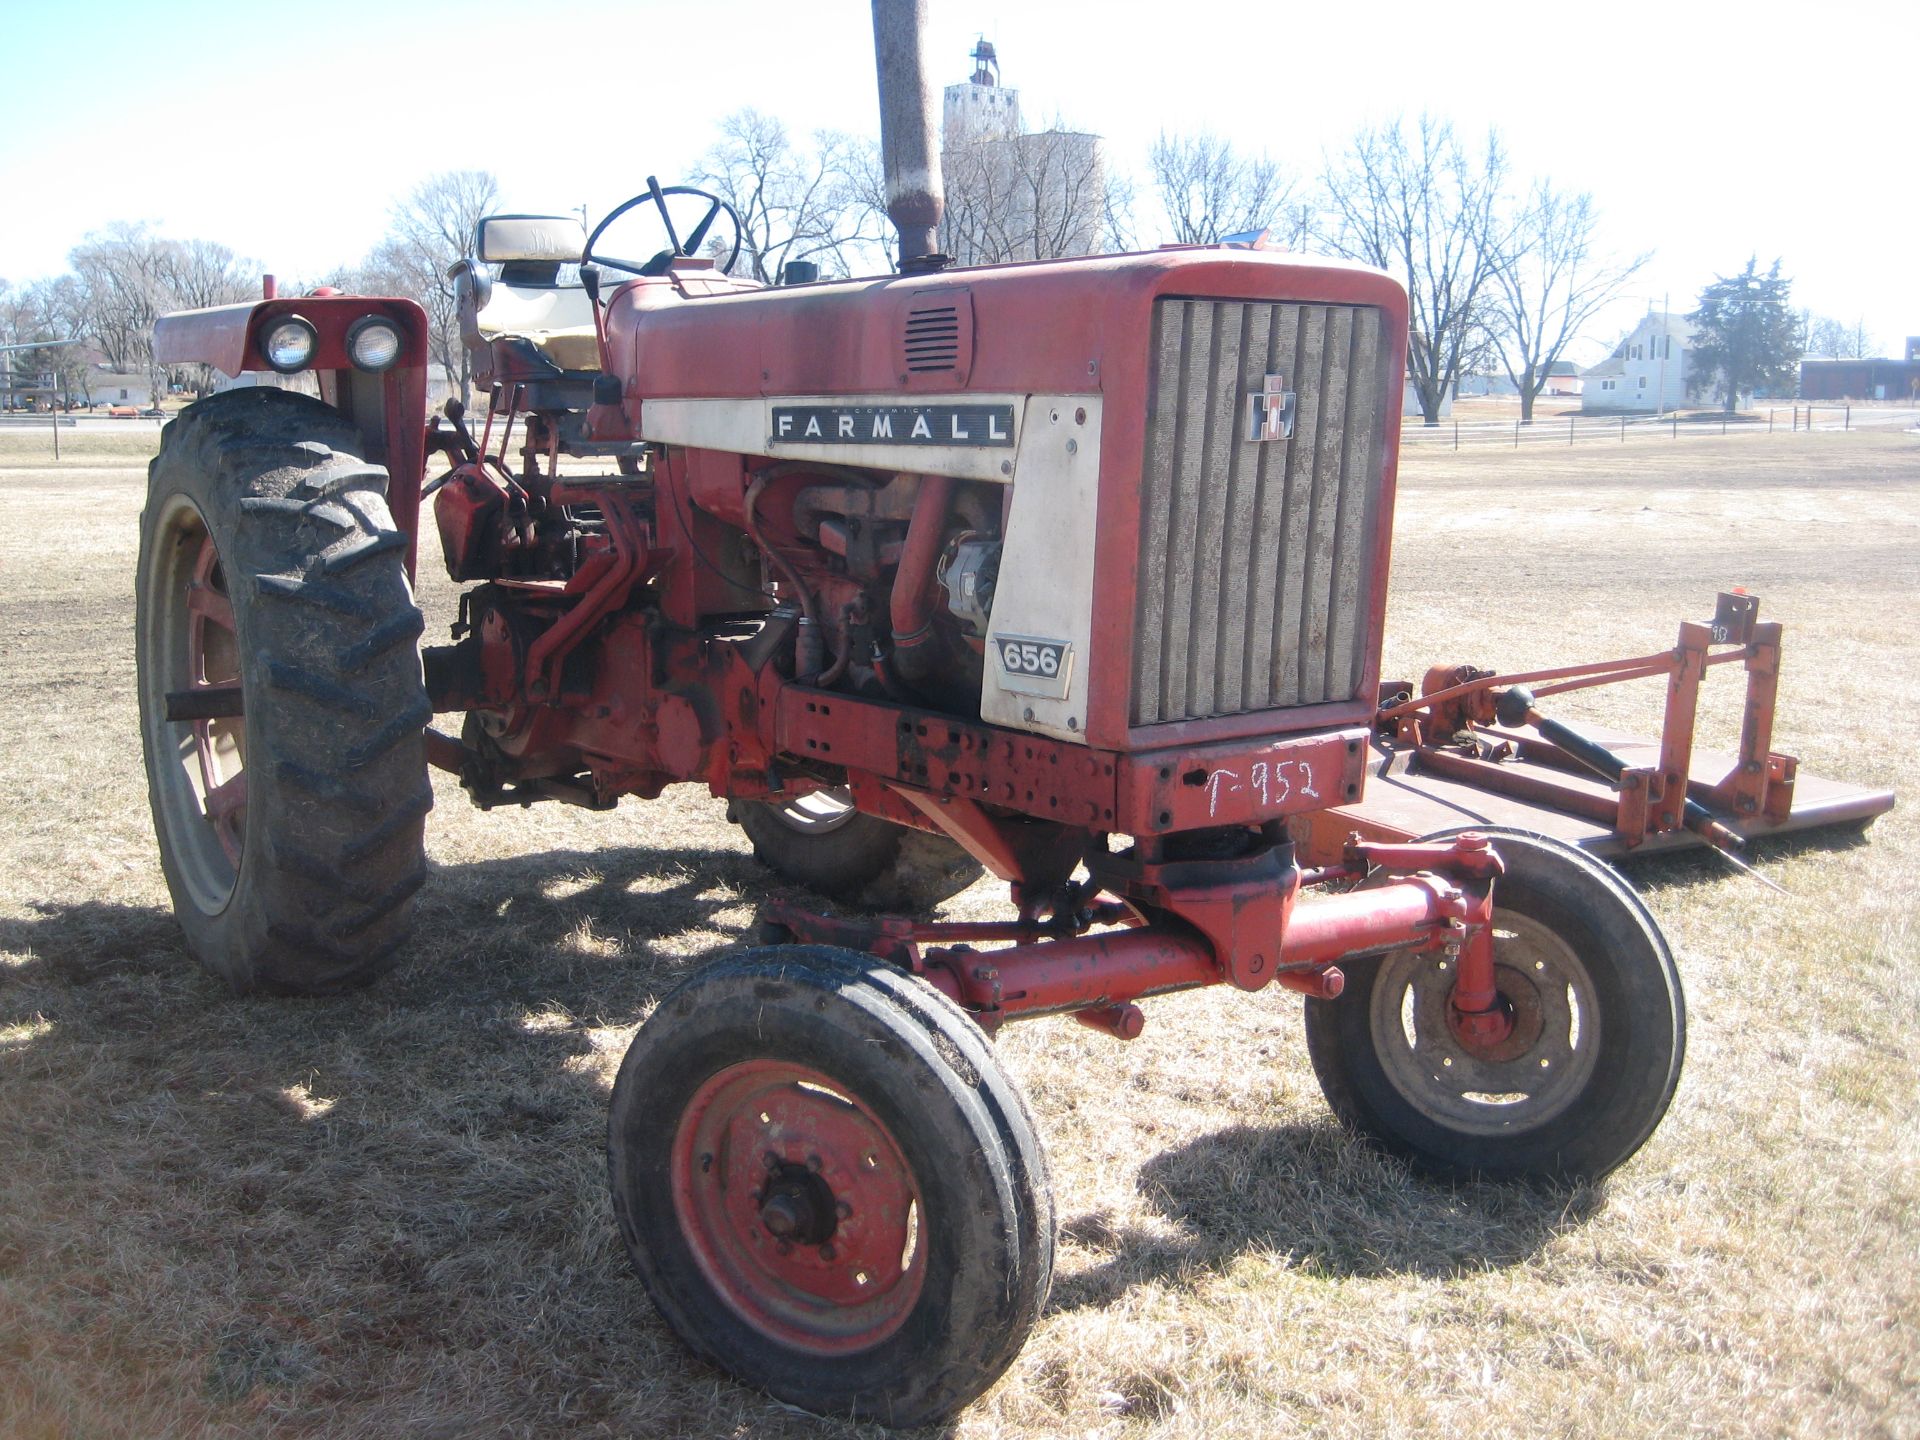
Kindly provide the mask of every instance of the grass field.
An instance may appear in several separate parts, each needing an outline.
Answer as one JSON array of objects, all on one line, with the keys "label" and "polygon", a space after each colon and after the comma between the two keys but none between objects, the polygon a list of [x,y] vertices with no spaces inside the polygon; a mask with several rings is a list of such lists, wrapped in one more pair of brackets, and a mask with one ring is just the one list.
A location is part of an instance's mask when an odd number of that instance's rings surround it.
[{"label": "grass field", "polygon": [[[399,972],[363,995],[328,1002],[236,1001],[194,968],[177,939],[154,854],[132,706],[131,592],[147,437],[75,435],[55,470],[33,437],[0,439],[0,1205],[0,1436],[831,1436],[872,1432],[798,1416],[691,1361],[653,1315],[619,1248],[604,1187],[605,1094],[626,1041],[665,986],[740,940],[768,883],[714,801],[686,790],[600,818],[554,807],[481,816],[442,778],[418,936]],[[1007,1378],[951,1427],[957,1436],[1920,1436],[1919,818],[1906,795],[1863,843],[1834,850],[1786,844],[1761,853],[1785,900],[1701,857],[1643,863],[1631,870],[1675,946],[1691,1006],[1689,1059],[1672,1112],[1646,1149],[1599,1191],[1557,1192],[1419,1183],[1332,1125],[1303,1054],[1296,997],[1203,992],[1151,1001],[1145,1035],[1126,1045],[1056,1021],[1009,1029],[999,1049],[1031,1097],[1050,1150],[1063,1229],[1054,1301]],[[1728,584],[1746,584],[1788,628],[1779,747],[1826,774],[1903,790],[1920,745],[1912,613],[1920,585],[1920,435],[1784,436],[1583,450],[1418,454],[1404,468],[1387,665],[1394,674],[1461,659],[1506,669],[1656,649]],[[1563,706],[1567,718],[1646,724],[1658,689]],[[1725,745],[1738,728],[1723,670],[1700,740]],[[450,588],[428,581],[429,637],[450,618]],[[976,885],[949,912],[994,915],[999,897]]]}]

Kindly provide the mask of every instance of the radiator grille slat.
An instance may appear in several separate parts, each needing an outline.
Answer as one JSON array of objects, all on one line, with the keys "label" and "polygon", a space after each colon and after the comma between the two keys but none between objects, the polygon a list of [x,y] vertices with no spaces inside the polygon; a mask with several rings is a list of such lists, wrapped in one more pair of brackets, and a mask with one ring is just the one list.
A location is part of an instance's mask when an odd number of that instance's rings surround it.
[{"label": "radiator grille slat", "polygon": [[[1380,328],[1378,311],[1360,307],[1168,299],[1157,302],[1146,438],[1132,688],[1132,722],[1148,724],[1351,698],[1358,691],[1369,641],[1369,544],[1379,480]],[[1260,390],[1269,374],[1282,374],[1297,397],[1293,440],[1255,443],[1246,437],[1247,396]]]},{"label": "radiator grille slat", "polygon": [[[1220,514],[1222,567],[1219,576],[1213,635],[1207,637],[1213,653],[1214,692],[1226,703],[1245,709],[1247,658],[1246,639],[1250,623],[1249,588],[1253,553],[1251,545],[1227,545],[1226,537],[1252,533],[1260,483],[1260,446],[1238,445],[1233,448],[1229,466],[1226,503]],[[1250,305],[1241,307],[1241,351],[1244,367],[1265,363],[1271,338],[1272,318],[1271,307]],[[1239,396],[1234,395],[1227,417],[1229,428],[1240,423]]]},{"label": "radiator grille slat", "polygon": [[[1166,627],[1159,702],[1163,708],[1174,709],[1185,701],[1200,507],[1203,496],[1208,416],[1203,381],[1215,363],[1215,309],[1197,307],[1189,318],[1187,340],[1181,359],[1183,373],[1170,504],[1169,542],[1162,568],[1166,593]],[[1194,403],[1196,377],[1200,377],[1199,403]]]},{"label": "radiator grille slat", "polygon": [[[1353,311],[1353,330],[1346,389],[1346,420],[1333,547],[1334,590],[1327,646],[1325,693],[1330,696],[1356,694],[1362,684],[1368,632],[1368,538],[1375,511],[1371,503],[1376,493],[1374,445],[1380,426],[1380,386],[1374,378],[1378,370],[1378,311]],[[1356,468],[1361,456],[1367,461],[1365,470]]]},{"label": "radiator grille slat", "polygon": [[[1291,448],[1269,444],[1257,446],[1258,493],[1251,541],[1247,629],[1244,639],[1242,710],[1265,708],[1273,703],[1275,682],[1271,664],[1278,616],[1269,598],[1277,594],[1287,511],[1287,459]],[[1272,317],[1265,373],[1297,373],[1296,350],[1300,319],[1298,306],[1260,307]]]}]

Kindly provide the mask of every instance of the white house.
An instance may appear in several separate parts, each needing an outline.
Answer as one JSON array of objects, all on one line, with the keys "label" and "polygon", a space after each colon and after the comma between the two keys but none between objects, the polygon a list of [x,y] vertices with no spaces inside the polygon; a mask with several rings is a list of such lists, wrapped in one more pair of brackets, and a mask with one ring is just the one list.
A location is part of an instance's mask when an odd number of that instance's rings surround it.
[{"label": "white house", "polygon": [[1695,327],[1682,317],[1649,311],[1608,358],[1583,372],[1582,407],[1586,412],[1629,413],[1661,413],[1689,404],[1718,404],[1716,396],[1705,391],[1690,399],[1687,384],[1692,377],[1691,344]]},{"label": "white house", "polygon": [[95,404],[148,407],[155,403],[151,381],[146,375],[111,371],[100,365],[90,371],[87,383],[87,392]]}]

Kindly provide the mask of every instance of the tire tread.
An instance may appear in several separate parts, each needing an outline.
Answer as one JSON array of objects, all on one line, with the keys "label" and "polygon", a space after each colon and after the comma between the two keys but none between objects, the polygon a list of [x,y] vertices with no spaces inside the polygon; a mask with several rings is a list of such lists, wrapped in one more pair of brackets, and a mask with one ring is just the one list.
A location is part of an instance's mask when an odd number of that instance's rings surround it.
[{"label": "tire tread", "polygon": [[423,833],[433,794],[426,780],[423,730],[432,717],[413,643],[425,628],[403,566],[409,536],[394,526],[386,504],[387,473],[359,456],[359,435],[338,413],[308,396],[263,388],[225,392],[192,405],[167,427],[151,469],[149,511],[174,492],[191,498],[216,538],[242,624],[243,682],[247,684],[248,839],[232,899],[220,914],[202,915],[174,889],[194,953],[238,991],[331,993],[365,984],[392,965],[409,932],[413,897],[427,878]]}]

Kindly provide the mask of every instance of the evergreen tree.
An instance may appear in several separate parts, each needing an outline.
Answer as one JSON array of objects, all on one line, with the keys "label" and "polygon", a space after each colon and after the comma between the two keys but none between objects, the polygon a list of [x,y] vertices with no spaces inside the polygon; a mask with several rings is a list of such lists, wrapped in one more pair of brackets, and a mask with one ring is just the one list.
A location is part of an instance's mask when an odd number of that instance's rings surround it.
[{"label": "evergreen tree", "polygon": [[1689,380],[1689,391],[1697,392],[1716,383],[1725,385],[1725,413],[1733,414],[1740,394],[1765,390],[1776,393],[1793,390],[1802,349],[1801,326],[1790,305],[1790,281],[1781,276],[1777,258],[1765,276],[1758,273],[1752,257],[1742,273],[1732,277],[1718,277],[1700,293],[1698,308],[1689,317],[1697,328],[1693,343],[1694,370]]}]

